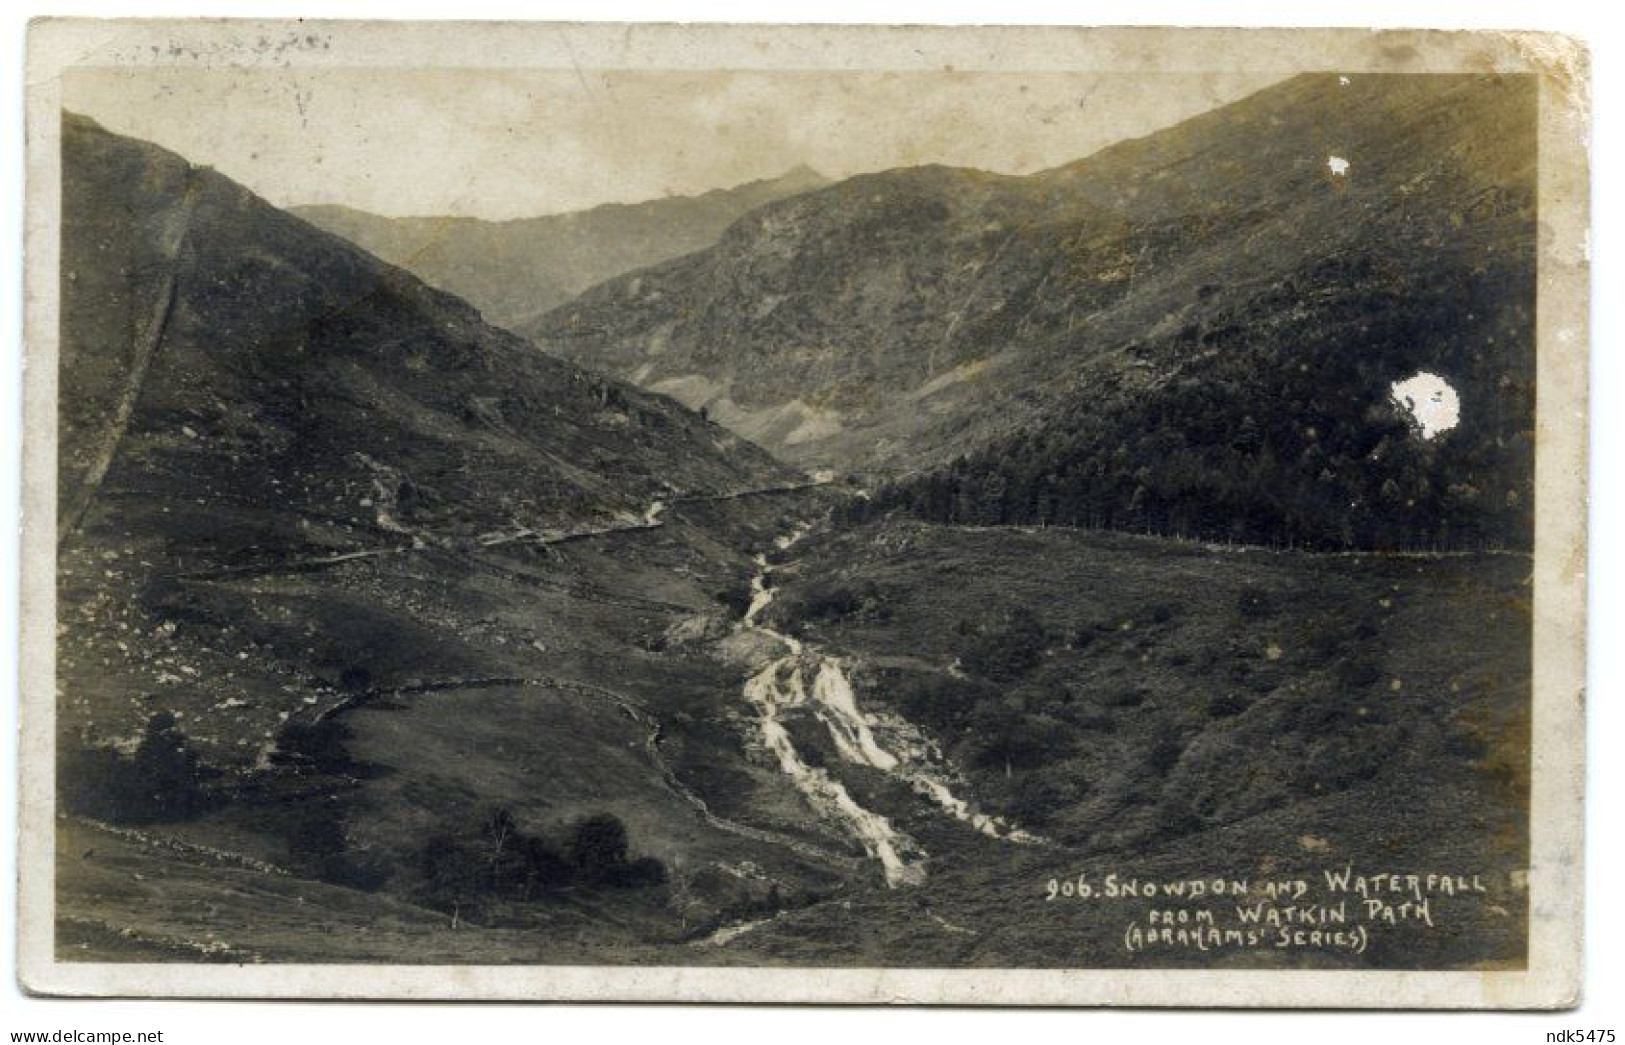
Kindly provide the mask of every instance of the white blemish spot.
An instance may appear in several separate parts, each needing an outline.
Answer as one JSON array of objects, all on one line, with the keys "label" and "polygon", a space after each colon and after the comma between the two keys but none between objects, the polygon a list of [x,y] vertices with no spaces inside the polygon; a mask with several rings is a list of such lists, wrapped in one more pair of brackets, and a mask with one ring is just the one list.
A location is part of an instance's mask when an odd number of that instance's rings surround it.
[{"label": "white blemish spot", "polygon": [[1403,381],[1393,383],[1391,390],[1393,400],[1410,414],[1411,418],[1420,428],[1425,440],[1458,426],[1460,418],[1460,399],[1454,388],[1441,377],[1430,372],[1423,371]]},{"label": "white blemish spot", "polygon": [[1338,81],[1340,86],[1346,86],[1350,85],[1350,79],[1346,76],[1339,76]]},{"label": "white blemish spot", "polygon": [[1336,155],[1328,156],[1327,165],[1331,172],[1335,176],[1346,176],[1350,166],[1349,161]]}]

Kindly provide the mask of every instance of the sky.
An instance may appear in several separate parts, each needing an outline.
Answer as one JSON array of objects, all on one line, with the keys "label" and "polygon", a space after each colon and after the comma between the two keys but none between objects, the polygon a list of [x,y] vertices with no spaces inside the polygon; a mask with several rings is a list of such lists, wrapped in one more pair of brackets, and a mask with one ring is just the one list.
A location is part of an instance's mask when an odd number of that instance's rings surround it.
[{"label": "sky", "polygon": [[495,219],[533,216],[705,191],[781,174],[802,163],[831,178],[931,162],[1020,175],[1070,162],[1124,138],[1138,137],[1267,86],[1277,76],[1266,74],[1125,74],[966,72],[684,71],[453,69],[257,69],[77,68],[63,78],[63,106],[94,118],[110,130],[154,142],[223,172],[277,205],[337,203],[385,215],[465,215]]}]

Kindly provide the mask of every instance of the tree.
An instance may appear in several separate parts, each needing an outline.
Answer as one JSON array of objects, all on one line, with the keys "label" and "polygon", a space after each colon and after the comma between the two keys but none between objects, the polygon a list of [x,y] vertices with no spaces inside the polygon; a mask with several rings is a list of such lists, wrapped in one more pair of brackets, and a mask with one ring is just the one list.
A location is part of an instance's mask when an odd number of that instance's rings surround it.
[{"label": "tree", "polygon": [[608,813],[598,813],[578,821],[572,829],[567,847],[568,858],[585,880],[599,882],[609,880],[620,866],[626,863],[628,844],[626,827],[618,818]]},{"label": "tree", "polygon": [[58,770],[64,802],[77,812],[116,821],[148,822],[186,820],[206,811],[215,798],[206,785],[218,776],[218,771],[206,765],[180,729],[178,717],[168,712],[157,712],[147,720],[142,739],[131,756],[122,756],[110,748],[88,748],[64,755]]},{"label": "tree", "polygon": [[1025,675],[1042,662],[1046,645],[1046,634],[1042,624],[1029,608],[1021,607],[1012,611],[1000,626],[987,629],[972,637],[960,651],[960,661],[966,670],[993,681],[1013,681]]}]

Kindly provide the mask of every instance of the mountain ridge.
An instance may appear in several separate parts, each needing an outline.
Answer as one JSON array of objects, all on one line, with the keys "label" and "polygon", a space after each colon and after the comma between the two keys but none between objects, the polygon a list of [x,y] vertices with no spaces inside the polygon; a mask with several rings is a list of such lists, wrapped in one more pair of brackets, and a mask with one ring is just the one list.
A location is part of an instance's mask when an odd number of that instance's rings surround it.
[{"label": "mountain ridge", "polygon": [[[154,146],[108,133],[90,120],[67,113],[63,121],[64,181],[59,487],[63,680],[76,697],[64,705],[63,728],[105,740],[123,734],[157,691],[201,721],[226,719],[209,686],[235,675],[254,692],[237,715],[269,720],[300,706],[267,677],[303,678],[320,691],[352,667],[381,685],[396,671],[479,672],[479,653],[397,612],[403,579],[385,574],[372,603],[318,578],[422,557],[458,560],[492,549],[548,561],[547,541],[568,535],[654,529],[663,505],[682,496],[723,495],[801,479],[759,450],[666,400],[540,354],[518,337],[483,323],[471,306],[272,206],[230,180]],[[117,687],[147,688],[127,705],[90,700],[108,662],[127,669]],[[302,640],[296,620],[344,606],[317,644]],[[182,622],[203,639],[176,661],[168,631]],[[241,664],[223,656],[226,634],[239,642],[258,634]],[[256,752],[227,747],[211,754],[234,764]],[[286,589],[292,576],[309,576],[296,596]],[[156,642],[114,639],[132,630]]]},{"label": "mountain ridge", "polygon": [[[1336,380],[1297,380],[1287,401],[1333,398],[1300,433],[1267,432],[1261,445],[1294,459],[1292,498],[1326,501],[1300,519],[1238,524],[1249,540],[1276,536],[1335,545],[1443,536],[1419,531],[1430,512],[1446,511],[1453,533],[1514,546],[1527,543],[1526,488],[1531,459],[1534,91],[1529,77],[1310,75],[1294,78],[1150,136],[1118,143],[1074,163],[1022,178],[935,167],[865,175],[764,207],[742,218],[710,249],[609,281],[520,330],[547,350],[677,397],[792,462],[892,476],[949,469],[963,455],[1012,456],[1018,433],[1079,430],[1089,413],[1115,414],[1114,428],[1047,456],[1043,471],[1063,477],[1075,460],[1097,476],[1120,442],[1138,443],[1136,412],[1182,381],[1205,383],[1227,402],[1186,411],[1203,417],[1199,467],[1244,487],[1258,449],[1243,431],[1272,375],[1335,361]],[[1166,476],[1103,493],[1089,508],[1049,517],[1030,503],[978,510],[955,517],[1040,522],[1052,517],[1181,530],[1195,521],[1164,516],[1222,515],[1195,528],[1223,536],[1247,498],[1206,493],[1143,514],[1144,500],[1179,501],[1185,479]],[[1461,428],[1427,444],[1412,439],[1388,386],[1427,369],[1444,375],[1471,405]],[[1436,485],[1391,533],[1364,518],[1347,534],[1330,514],[1340,497],[1374,517],[1384,485],[1423,482]],[[1160,422],[1184,436],[1187,418],[1169,404]],[[1380,444],[1399,449],[1392,469],[1369,458]],[[1477,504],[1442,504],[1451,485]],[[1311,492],[1320,472],[1333,476],[1325,496]]]},{"label": "mountain ridge", "polygon": [[498,220],[464,216],[385,216],[334,204],[293,206],[289,211],[471,302],[496,326],[518,325],[605,279],[708,246],[735,217],[763,204],[828,184],[828,180],[803,163],[777,176],[695,194],[665,197],[633,203],[604,203],[585,210]]}]

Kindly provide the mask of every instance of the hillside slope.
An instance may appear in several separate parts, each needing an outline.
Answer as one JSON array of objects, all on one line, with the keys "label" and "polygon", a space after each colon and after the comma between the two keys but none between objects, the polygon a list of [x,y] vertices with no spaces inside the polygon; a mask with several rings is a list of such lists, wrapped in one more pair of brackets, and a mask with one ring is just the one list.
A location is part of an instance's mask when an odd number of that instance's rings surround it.
[{"label": "hillside slope", "polygon": [[291,211],[320,228],[350,240],[384,260],[413,272],[427,283],[457,295],[478,307],[488,321],[507,328],[529,321],[606,279],[711,246],[735,219],[757,207],[828,184],[828,180],[803,165],[780,176],[689,197],[671,197],[633,204],[608,204],[585,211],[506,221],[453,217],[389,218],[336,205],[296,207]]},{"label": "hillside slope", "polygon": [[[748,861],[774,875],[785,903],[829,875],[802,853],[818,850],[819,829],[795,826],[807,843],[721,817],[673,766],[704,766],[751,816],[793,820],[797,795],[770,767],[752,764],[724,719],[739,682],[730,665],[662,652],[669,631],[703,634],[725,626],[718,594],[743,583],[753,550],[816,510],[819,493],[759,450],[669,401],[584,372],[482,322],[472,308],[173,154],[64,116],[57,681],[59,811],[68,830],[111,821],[145,839],[128,854],[141,870],[109,892],[110,845],[77,850],[58,878],[64,941],[139,941],[189,954],[204,934],[268,931],[223,867],[355,890],[354,904],[387,914],[409,903],[419,928],[497,916],[473,905],[514,902],[513,892],[458,876],[481,823],[500,823],[540,861],[584,823],[613,824],[625,834],[593,866],[561,864],[576,888],[570,901],[517,903],[512,917],[529,926],[569,924],[575,952],[648,933],[675,935],[768,888],[715,870]],[[293,937],[324,932],[316,909],[277,908]],[[669,863],[698,880],[675,906],[656,882]],[[202,926],[197,889],[223,914]]]},{"label": "hillside slope", "polygon": [[[791,461],[926,478],[887,499],[949,522],[1055,521],[1345,545],[1432,540],[1525,544],[1532,439],[1535,89],[1526,77],[1308,75],[1062,168],[1019,179],[944,168],[905,169],[853,179],[760,209],[737,222],[714,248],[606,283],[521,330],[549,350],[678,397]],[[1464,403],[1460,426],[1433,441],[1418,438],[1390,386],[1421,371],[1442,376]],[[941,470],[980,451],[971,467]]]},{"label": "hillside slope", "polygon": [[208,498],[254,511],[231,535],[213,529],[191,541],[184,519],[165,519],[164,531],[187,552],[227,562],[272,546],[348,550],[394,533],[462,539],[500,528],[561,526],[642,514],[650,501],[674,489],[724,491],[783,478],[785,471],[760,452],[661,397],[645,395],[534,352],[520,339],[484,324],[469,306],[264,203],[226,179],[151,146],[107,134],[85,119],[64,119],[64,321],[62,333],[62,492],[65,528],[95,503],[143,504]]},{"label": "hillside slope", "polygon": [[[738,941],[735,958],[837,963],[856,949],[882,963],[902,952],[948,966],[1519,967],[1525,946],[1530,700],[1528,557],[1521,554],[1371,555],[1277,551],[1061,528],[961,527],[891,519],[811,537],[780,565],[769,620],[807,645],[842,657],[859,705],[878,735],[903,720],[984,812],[1004,817],[1046,840],[1037,846],[955,842],[906,790],[824,742],[826,764],[839,768],[854,794],[932,852],[927,902],[899,893],[866,897],[847,910],[794,911]],[[1265,948],[1124,951],[1125,904],[1050,902],[1042,891],[1047,880],[1237,875],[1257,881],[1373,864],[1481,870],[1487,896],[1439,900],[1433,925],[1373,927],[1370,950],[1358,957]],[[794,718],[786,725],[811,745],[821,731]],[[1214,900],[1221,924],[1236,905]]]}]

